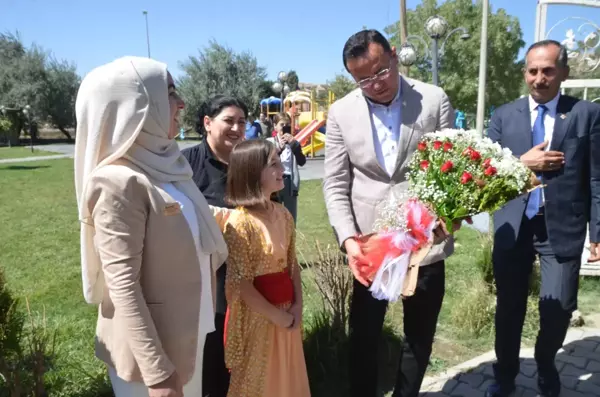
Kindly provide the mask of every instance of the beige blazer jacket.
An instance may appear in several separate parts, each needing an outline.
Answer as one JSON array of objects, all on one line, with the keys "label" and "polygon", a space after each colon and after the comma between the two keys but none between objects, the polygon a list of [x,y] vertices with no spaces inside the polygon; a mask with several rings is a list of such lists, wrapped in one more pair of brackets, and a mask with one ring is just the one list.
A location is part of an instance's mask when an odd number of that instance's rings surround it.
[{"label": "beige blazer jacket", "polygon": [[96,354],[98,358],[116,369],[118,376],[127,381],[142,382],[149,386],[159,383],[176,371],[184,383],[188,382],[194,372],[197,344],[201,289],[200,266],[191,232],[178,203],[138,168],[125,160],[98,169],[91,177],[88,194],[95,233],[94,242],[100,256],[106,285],[97,323]]},{"label": "beige blazer jacket", "polygon": [[[374,231],[373,226],[377,216],[379,206],[393,194],[400,195],[408,189],[407,173],[409,160],[416,150],[418,141],[427,132],[453,127],[454,111],[446,94],[440,87],[400,76],[402,106],[399,150],[395,170],[391,177],[377,160],[374,143],[375,136],[372,126],[369,106],[360,88],[355,90],[333,104],[329,111],[326,130],[324,192],[329,218],[341,248],[346,240],[359,234],[368,234]],[[421,265],[430,264],[444,259],[453,252],[454,244],[451,238],[442,243],[434,246]]]}]

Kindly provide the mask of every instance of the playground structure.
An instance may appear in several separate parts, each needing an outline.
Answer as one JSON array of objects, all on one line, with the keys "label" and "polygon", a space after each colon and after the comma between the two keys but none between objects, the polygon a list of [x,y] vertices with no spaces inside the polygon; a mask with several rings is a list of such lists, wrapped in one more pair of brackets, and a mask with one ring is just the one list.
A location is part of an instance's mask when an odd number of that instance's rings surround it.
[{"label": "playground structure", "polygon": [[[324,148],[325,142],[325,124],[329,107],[335,100],[334,93],[329,90],[326,101],[319,102],[315,97],[315,93],[306,91],[292,91],[283,99],[283,111],[290,115],[295,131],[299,131],[295,134],[296,139],[300,142],[304,154],[313,158]],[[261,111],[269,117],[280,112],[281,106],[281,99],[275,97],[271,97],[261,100]]]}]

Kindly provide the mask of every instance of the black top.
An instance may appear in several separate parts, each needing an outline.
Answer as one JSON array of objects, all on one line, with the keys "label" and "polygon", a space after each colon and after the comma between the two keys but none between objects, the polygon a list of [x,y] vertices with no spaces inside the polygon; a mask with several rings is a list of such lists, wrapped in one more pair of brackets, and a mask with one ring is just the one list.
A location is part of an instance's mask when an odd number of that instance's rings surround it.
[{"label": "black top", "polygon": [[[190,164],[193,171],[193,180],[206,199],[209,204],[214,206],[232,208],[224,202],[226,187],[227,173],[228,165],[217,160],[206,141],[204,141],[198,145],[182,150],[182,153]],[[226,312],[225,284],[226,272],[226,266],[225,264],[218,269],[216,276],[217,280],[216,287],[216,312],[223,314]]]},{"label": "black top", "polygon": [[193,171],[193,180],[206,199],[208,204],[219,207],[233,208],[225,203],[224,199],[226,188],[227,172],[228,166],[217,159],[206,142],[204,141],[198,145],[182,150],[182,153],[189,163]]}]

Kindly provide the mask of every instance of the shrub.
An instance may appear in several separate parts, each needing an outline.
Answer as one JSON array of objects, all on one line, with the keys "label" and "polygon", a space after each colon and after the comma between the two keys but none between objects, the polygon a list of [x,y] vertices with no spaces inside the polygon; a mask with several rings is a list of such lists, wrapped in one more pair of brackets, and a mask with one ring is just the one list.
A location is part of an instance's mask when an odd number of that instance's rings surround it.
[{"label": "shrub", "polygon": [[338,331],[344,334],[347,332],[347,327],[349,315],[349,300],[351,295],[353,282],[353,276],[346,263],[345,257],[339,250],[328,247],[322,249],[318,241],[315,244],[315,251],[318,259],[306,262],[306,267],[311,270],[313,275],[316,286],[320,294],[324,308],[330,313],[331,327],[334,331]]},{"label": "shrub", "polygon": [[26,298],[27,317],[18,310],[19,301],[15,298],[6,286],[4,274],[0,268],[0,375],[2,382],[6,384],[5,388],[11,397],[31,396],[36,397],[43,397],[47,396],[44,380],[44,376],[51,364],[54,354],[55,332],[49,331],[46,325],[45,312],[39,320],[31,312],[28,300]]},{"label": "shrub", "polygon": [[461,336],[468,338],[478,338],[482,336],[489,336],[493,335],[495,310],[495,296],[491,293],[487,284],[480,282],[473,285],[464,285],[464,299],[459,300],[451,309],[450,320],[453,326]]}]

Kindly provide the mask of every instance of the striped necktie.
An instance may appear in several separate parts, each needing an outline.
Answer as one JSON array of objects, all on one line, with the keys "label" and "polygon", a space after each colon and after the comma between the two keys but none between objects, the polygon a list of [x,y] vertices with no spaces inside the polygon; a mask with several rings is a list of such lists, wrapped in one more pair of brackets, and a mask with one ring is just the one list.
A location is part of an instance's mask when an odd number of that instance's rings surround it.
[{"label": "striped necktie", "polygon": [[[545,105],[538,105],[537,109],[538,113],[532,130],[533,146],[535,146],[544,142],[545,138],[544,117],[548,109]],[[534,217],[539,211],[541,200],[541,188],[538,188],[530,193],[525,212],[525,215],[530,219]],[[541,179],[541,173],[536,175]]]}]

